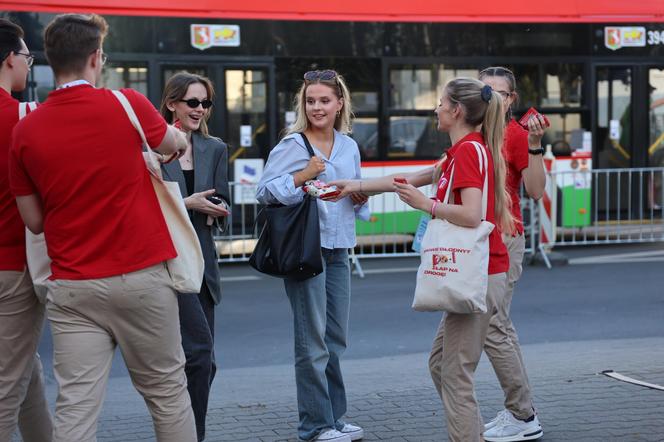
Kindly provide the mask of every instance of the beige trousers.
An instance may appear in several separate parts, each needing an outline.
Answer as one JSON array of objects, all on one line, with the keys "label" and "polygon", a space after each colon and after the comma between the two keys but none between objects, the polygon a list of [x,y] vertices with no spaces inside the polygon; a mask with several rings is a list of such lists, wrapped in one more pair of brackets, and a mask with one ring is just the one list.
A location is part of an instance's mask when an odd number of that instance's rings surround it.
[{"label": "beige trousers", "polygon": [[54,348],[54,373],[60,389],[56,402],[54,442],[96,442],[97,421],[103,401],[112,359],[116,346],[120,349],[134,386],[143,397],[152,417],[157,440],[161,442],[196,442],[196,434],[193,412],[187,390],[184,369],[185,359],[181,344],[177,299],[164,263],[132,273],[94,280],[57,280],[49,283],[49,292],[47,298],[47,312],[52,331]]},{"label": "beige trousers", "polygon": [[503,240],[509,252],[510,265],[507,280],[507,287],[503,302],[491,319],[491,325],[485,343],[484,349],[494,369],[505,396],[505,408],[519,419],[526,419],[533,415],[533,405],[529,383],[520,348],[518,337],[510,316],[511,302],[515,285],[522,273],[522,265],[525,248],[525,239],[523,235],[513,236],[504,235]]},{"label": "beige trousers", "polygon": [[44,322],[44,306],[38,300],[34,292],[32,282],[27,270],[21,272],[17,271],[0,271],[0,442],[10,442],[17,425],[25,442],[47,442],[51,440],[52,424],[47,402],[45,396],[41,362],[36,352]]},{"label": "beige trousers", "polygon": [[489,275],[487,297],[487,313],[479,314],[460,314],[446,313],[441,322],[433,344],[429,360],[429,367],[433,382],[443,401],[446,417],[450,442],[479,442],[483,431],[483,423],[474,391],[474,373],[481,356],[491,320],[506,293],[507,276],[504,272],[499,274]]}]

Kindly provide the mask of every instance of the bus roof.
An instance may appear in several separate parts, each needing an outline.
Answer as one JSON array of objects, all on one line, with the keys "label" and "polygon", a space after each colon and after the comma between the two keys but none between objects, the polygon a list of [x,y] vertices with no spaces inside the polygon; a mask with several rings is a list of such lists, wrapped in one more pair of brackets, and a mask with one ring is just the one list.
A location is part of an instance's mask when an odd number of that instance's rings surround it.
[{"label": "bus roof", "polygon": [[198,18],[346,21],[433,22],[481,22],[508,23],[512,22],[553,23],[629,23],[664,22],[664,8],[662,0],[557,0],[551,3],[543,0],[530,1],[522,0],[416,0],[412,1],[396,0],[370,0],[298,1],[276,2],[272,0],[256,0],[234,1],[210,0],[185,1],[169,0],[49,0],[0,0],[0,10],[56,13],[61,12],[93,12],[101,14],[122,15],[194,17]]}]

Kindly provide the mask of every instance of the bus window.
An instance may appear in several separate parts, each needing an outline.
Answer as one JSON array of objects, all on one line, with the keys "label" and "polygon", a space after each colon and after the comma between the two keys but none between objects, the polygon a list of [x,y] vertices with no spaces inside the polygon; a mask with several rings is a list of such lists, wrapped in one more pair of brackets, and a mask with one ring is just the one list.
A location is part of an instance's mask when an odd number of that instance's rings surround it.
[{"label": "bus window", "polygon": [[110,89],[131,88],[147,96],[148,92],[148,70],[147,65],[143,64],[125,63],[111,63],[103,69],[100,86]]}]

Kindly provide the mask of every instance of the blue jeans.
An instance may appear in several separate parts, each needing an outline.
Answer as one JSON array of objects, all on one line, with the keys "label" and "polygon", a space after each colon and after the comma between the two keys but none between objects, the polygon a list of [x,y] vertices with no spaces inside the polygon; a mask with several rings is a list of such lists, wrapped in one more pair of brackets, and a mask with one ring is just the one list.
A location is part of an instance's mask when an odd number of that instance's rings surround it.
[{"label": "blue jeans", "polygon": [[285,288],[293,311],[295,347],[295,369],[299,418],[298,434],[301,440],[310,440],[326,428],[342,428],[344,424],[341,420],[346,411],[346,395],[340,365],[340,358],[347,346],[347,337],[350,301],[350,267],[347,249],[322,249],[324,270],[319,276],[303,281],[285,279]]},{"label": "blue jeans", "polygon": [[195,419],[198,442],[205,439],[205,424],[210,390],[216,371],[216,366],[214,354],[214,303],[208,288],[204,281],[199,294],[178,294],[178,301],[182,344],[186,359],[185,372],[187,379],[187,387],[190,397]]}]

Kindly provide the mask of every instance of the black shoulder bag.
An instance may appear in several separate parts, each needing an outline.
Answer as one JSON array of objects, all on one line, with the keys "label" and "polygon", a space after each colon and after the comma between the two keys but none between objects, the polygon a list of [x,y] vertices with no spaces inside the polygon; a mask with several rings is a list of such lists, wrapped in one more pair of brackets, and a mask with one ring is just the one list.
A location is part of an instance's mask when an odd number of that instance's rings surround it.
[{"label": "black shoulder bag", "polygon": [[[297,204],[287,206],[279,204],[265,206],[262,210],[265,216],[265,221],[255,248],[249,260],[249,264],[258,271],[275,277],[296,279],[300,281],[308,279],[323,272],[323,264],[321,250],[318,210],[316,198],[305,195],[303,201]],[[313,148],[305,135],[301,133],[310,156],[314,156]]]}]

